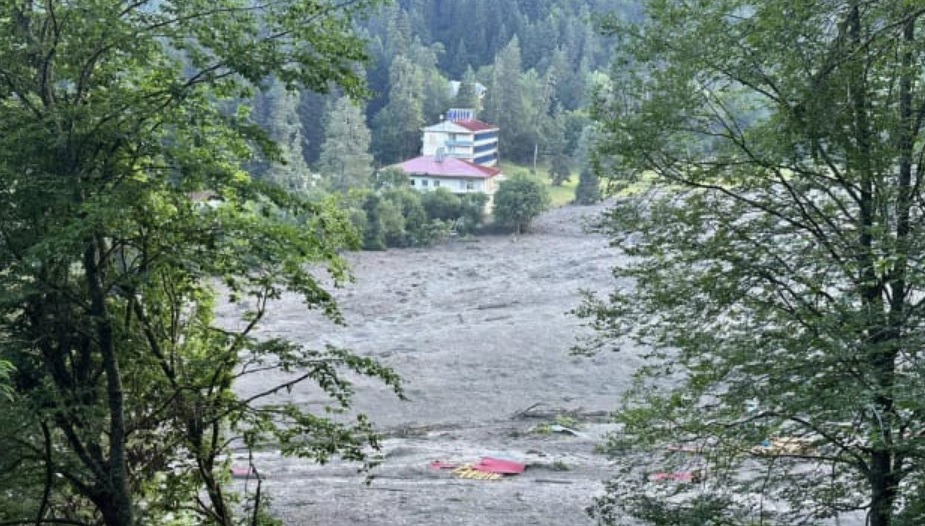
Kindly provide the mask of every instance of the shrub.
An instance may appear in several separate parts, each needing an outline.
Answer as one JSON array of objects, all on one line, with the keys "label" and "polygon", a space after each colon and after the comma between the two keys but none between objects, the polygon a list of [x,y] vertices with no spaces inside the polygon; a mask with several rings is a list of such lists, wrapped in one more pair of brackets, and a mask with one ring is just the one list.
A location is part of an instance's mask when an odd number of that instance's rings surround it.
[{"label": "shrub", "polygon": [[546,184],[533,177],[518,174],[500,183],[499,188],[495,196],[494,212],[495,220],[511,229],[518,234],[526,232],[533,220],[549,207],[551,200]]},{"label": "shrub", "polygon": [[589,205],[594,204],[600,201],[602,197],[600,186],[600,180],[591,167],[585,167],[580,173],[578,185],[575,190],[575,203],[582,205]]},{"label": "shrub", "polygon": [[489,200],[489,196],[483,192],[464,194],[460,199],[460,211],[459,220],[457,228],[462,234],[470,234],[474,232],[483,224],[485,217],[485,208]]},{"label": "shrub", "polygon": [[454,221],[460,217],[461,207],[461,203],[460,198],[445,188],[440,188],[423,194],[422,203],[427,213],[427,216],[432,220],[437,219],[445,221]]}]

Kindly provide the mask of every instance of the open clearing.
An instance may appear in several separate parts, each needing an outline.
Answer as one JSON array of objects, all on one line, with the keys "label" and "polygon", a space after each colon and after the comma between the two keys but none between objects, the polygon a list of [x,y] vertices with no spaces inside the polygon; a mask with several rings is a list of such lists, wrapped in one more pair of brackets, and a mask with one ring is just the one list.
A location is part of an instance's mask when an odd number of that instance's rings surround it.
[{"label": "open clearing", "polygon": [[[336,344],[373,357],[394,368],[404,379],[408,402],[400,402],[377,382],[358,380],[356,408],[370,415],[386,438],[383,444],[384,463],[374,470],[375,480],[368,487],[354,464],[336,462],[323,466],[262,452],[256,459],[257,468],[266,474],[273,510],[290,525],[457,525],[590,524],[584,510],[610,473],[607,459],[594,451],[608,427],[606,413],[615,407],[637,362],[631,353],[583,358],[570,355],[569,350],[586,330],[567,312],[578,305],[580,288],[605,292],[614,285],[609,272],[617,256],[604,237],[583,232],[585,219],[604,210],[600,207],[559,207],[540,218],[531,235],[483,237],[471,242],[457,241],[427,250],[397,250],[349,255],[357,281],[337,292],[348,326],[336,327],[307,312],[294,297],[278,302],[263,330],[266,335],[281,335],[309,345]],[[474,462],[485,455],[527,462],[526,473],[496,481],[467,480],[427,467],[431,461]],[[575,412],[582,436],[531,431],[563,411]],[[307,385],[289,394],[301,405],[321,407],[325,399]],[[278,379],[254,376],[237,386],[241,394],[254,393]],[[533,418],[517,412],[533,407]]]}]

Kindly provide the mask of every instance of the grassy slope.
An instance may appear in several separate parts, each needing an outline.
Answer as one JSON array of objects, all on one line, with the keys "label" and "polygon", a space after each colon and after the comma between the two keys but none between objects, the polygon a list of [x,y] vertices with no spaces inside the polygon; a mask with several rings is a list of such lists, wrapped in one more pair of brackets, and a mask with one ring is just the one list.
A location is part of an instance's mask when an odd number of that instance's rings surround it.
[{"label": "grassy slope", "polygon": [[[575,191],[578,181],[578,176],[577,172],[573,172],[570,181],[566,182],[562,185],[558,187],[548,184],[549,191],[552,201],[552,207],[560,207],[571,203],[574,199]],[[503,174],[512,174],[518,172],[530,172],[532,166],[524,165],[508,162],[502,162],[500,165]],[[549,183],[548,170],[548,165],[542,163],[537,166],[537,177],[545,182]]]}]

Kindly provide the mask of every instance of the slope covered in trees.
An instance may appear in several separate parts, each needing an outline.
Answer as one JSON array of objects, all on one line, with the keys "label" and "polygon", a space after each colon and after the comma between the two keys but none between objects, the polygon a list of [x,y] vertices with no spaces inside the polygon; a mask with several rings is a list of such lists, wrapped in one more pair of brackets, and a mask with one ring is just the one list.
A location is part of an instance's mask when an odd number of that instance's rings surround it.
[{"label": "slope covered in trees", "polygon": [[[453,1],[401,0],[378,10],[358,28],[367,39],[371,57],[365,72],[370,94],[365,103],[366,124],[372,133],[368,153],[373,154],[378,168],[420,153],[420,127],[436,122],[451,107],[477,107],[481,119],[501,125],[501,159],[526,164],[554,165],[551,175],[558,181],[586,167],[575,155],[580,136],[589,122],[587,114],[594,74],[608,68],[611,39],[594,30],[593,19],[601,13],[619,12],[624,17],[638,17],[636,3],[617,0],[519,1],[469,0]],[[338,125],[325,120],[323,108],[331,102],[319,101],[316,94],[302,94],[297,108],[300,127],[296,132],[305,163],[324,180],[333,166],[355,164],[350,160],[321,159],[322,144],[327,143],[328,151],[350,151],[335,144],[343,134],[337,131]],[[294,132],[292,127],[266,111],[256,113],[257,122],[277,135]],[[257,107],[279,107],[273,91],[258,95]],[[480,101],[472,86],[476,81],[488,90]],[[257,174],[264,174],[271,164],[258,165]],[[453,82],[462,82],[457,91],[450,88]],[[289,126],[286,130],[273,131],[277,126]]]}]

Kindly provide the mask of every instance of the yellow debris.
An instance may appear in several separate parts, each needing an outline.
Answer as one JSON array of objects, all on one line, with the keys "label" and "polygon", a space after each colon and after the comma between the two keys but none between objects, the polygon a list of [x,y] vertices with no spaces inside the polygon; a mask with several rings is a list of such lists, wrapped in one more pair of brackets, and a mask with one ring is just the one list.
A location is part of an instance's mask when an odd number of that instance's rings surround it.
[{"label": "yellow debris", "polygon": [[473,469],[472,464],[465,464],[453,470],[452,473],[460,478],[480,480],[498,480],[502,478],[502,476],[498,474],[485,472]]},{"label": "yellow debris", "polygon": [[772,437],[769,441],[769,445],[765,446],[755,446],[750,450],[752,454],[766,456],[792,456],[809,455],[814,454],[813,440],[805,437],[786,437]]}]

